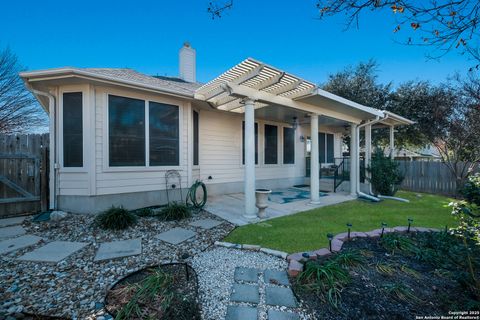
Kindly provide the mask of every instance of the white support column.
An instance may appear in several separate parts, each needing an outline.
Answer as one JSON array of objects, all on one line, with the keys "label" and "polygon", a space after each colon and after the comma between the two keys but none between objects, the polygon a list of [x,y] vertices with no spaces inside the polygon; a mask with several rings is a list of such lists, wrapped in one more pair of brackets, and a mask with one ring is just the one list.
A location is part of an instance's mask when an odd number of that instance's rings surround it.
[{"label": "white support column", "polygon": [[319,145],[318,134],[319,136],[318,127],[318,114],[311,114],[311,150],[310,173],[310,184],[311,204],[320,204],[319,193]]},{"label": "white support column", "polygon": [[357,140],[358,138],[356,132],[357,124],[351,124],[351,128],[350,151],[350,194],[352,195],[356,195],[357,191],[357,182],[356,184],[358,174],[357,173],[358,153],[356,149],[357,149]]},{"label": "white support column", "polygon": [[[370,166],[371,160],[372,148],[371,141],[372,143],[371,129],[372,125],[366,125],[365,128],[365,167],[367,168]],[[369,174],[368,170],[366,171],[366,175],[369,179],[370,178],[370,174]],[[369,183],[367,179],[366,183]]]},{"label": "white support column", "polygon": [[394,127],[392,124],[390,127],[390,157],[393,159],[395,155],[394,154],[395,145],[394,142]]},{"label": "white support column", "polygon": [[245,121],[245,158],[244,179],[245,187],[244,191],[245,199],[245,212],[244,216],[249,219],[256,219],[255,194],[255,127],[254,104],[254,100],[250,99],[246,99],[244,102],[245,114],[244,113]]}]

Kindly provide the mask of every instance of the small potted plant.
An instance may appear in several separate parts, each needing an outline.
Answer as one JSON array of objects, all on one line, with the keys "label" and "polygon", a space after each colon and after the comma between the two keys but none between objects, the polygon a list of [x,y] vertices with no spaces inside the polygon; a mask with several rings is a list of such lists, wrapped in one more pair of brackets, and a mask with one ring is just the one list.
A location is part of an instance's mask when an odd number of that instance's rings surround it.
[{"label": "small potted plant", "polygon": [[260,219],[266,218],[266,215],[265,211],[268,206],[268,196],[272,191],[268,189],[256,189],[256,207],[259,209],[257,214]]}]

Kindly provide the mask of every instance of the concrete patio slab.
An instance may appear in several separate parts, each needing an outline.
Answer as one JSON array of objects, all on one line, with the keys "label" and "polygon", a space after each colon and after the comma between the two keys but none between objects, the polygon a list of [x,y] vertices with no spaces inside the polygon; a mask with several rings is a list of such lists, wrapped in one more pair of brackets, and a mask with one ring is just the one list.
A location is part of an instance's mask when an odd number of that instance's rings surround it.
[{"label": "concrete patio slab", "polygon": [[[233,194],[229,194],[213,196],[209,196],[205,210],[233,224],[241,226],[260,221],[259,219],[250,220],[244,217],[244,193],[235,193]],[[327,196],[321,197],[320,204],[314,205],[311,204],[309,199],[282,204],[268,201],[269,206],[266,210],[267,218],[261,221],[267,221],[271,219],[313,209],[335,204],[356,199],[356,197],[344,192],[337,192],[335,193],[328,193]]]},{"label": "concrete patio slab", "polygon": [[291,308],[297,307],[297,303],[295,298],[291,289],[277,286],[266,286],[266,304],[271,305],[278,306],[293,307]]},{"label": "concrete patio slab", "polygon": [[195,236],[196,234],[195,232],[190,230],[178,227],[177,228],[173,228],[156,236],[156,238],[157,238],[163,241],[171,244],[176,245],[182,242]]},{"label": "concrete patio slab", "polygon": [[223,223],[224,222],[216,220],[210,219],[200,219],[202,220],[198,220],[191,223],[189,225],[196,227],[198,227],[204,229],[211,229]]},{"label": "concrete patio slab", "polygon": [[55,241],[47,244],[46,245],[24,255],[18,258],[18,260],[40,262],[56,263],[64,259],[85,247],[88,243],[81,242],[59,241]]},{"label": "concrete patio slab", "polygon": [[0,228],[0,239],[4,239],[11,238],[21,235],[23,235],[27,232],[26,231],[22,226],[16,225],[14,226],[12,226]]},{"label": "concrete patio slab", "polygon": [[255,268],[236,267],[234,274],[234,280],[237,281],[254,282],[258,282],[258,275],[260,272],[260,270]]},{"label": "concrete patio slab", "polygon": [[97,261],[113,259],[141,254],[142,250],[141,238],[134,239],[118,241],[102,243],[100,246],[94,259],[94,261]]},{"label": "concrete patio slab", "polygon": [[257,320],[257,308],[244,306],[228,306],[226,315],[225,320]]},{"label": "concrete patio slab", "polygon": [[266,284],[280,285],[287,286],[289,285],[289,281],[288,276],[286,271],[277,270],[273,270],[267,269],[264,273],[264,280]]},{"label": "concrete patio slab", "polygon": [[268,309],[268,320],[300,320],[300,318],[298,314],[289,312],[284,312],[270,309],[269,311]]},{"label": "concrete patio slab", "polygon": [[0,219],[0,227],[4,227],[9,226],[21,224],[24,221],[26,217],[24,216],[20,217],[16,217],[10,218]]},{"label": "concrete patio slab", "polygon": [[0,254],[2,254],[10,252],[24,248],[35,244],[42,240],[42,238],[34,235],[26,235],[22,236],[6,240],[0,242]]},{"label": "concrete patio slab", "polygon": [[230,298],[230,300],[235,302],[254,303],[259,303],[259,286],[257,285],[235,284],[235,282],[232,287],[232,292]]}]

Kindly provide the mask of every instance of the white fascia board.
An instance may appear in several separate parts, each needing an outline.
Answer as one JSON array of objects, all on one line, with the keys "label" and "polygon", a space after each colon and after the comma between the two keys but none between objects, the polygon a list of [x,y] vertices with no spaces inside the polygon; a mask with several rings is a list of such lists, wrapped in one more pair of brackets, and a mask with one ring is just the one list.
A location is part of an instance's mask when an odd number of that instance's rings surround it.
[{"label": "white fascia board", "polygon": [[176,91],[165,89],[161,89],[155,86],[137,82],[98,74],[74,68],[59,68],[53,69],[26,72],[22,72],[19,74],[24,80],[29,82],[29,83],[41,81],[60,79],[68,77],[77,77],[89,80],[94,80],[114,84],[126,85],[130,87],[142,89],[147,89],[150,91],[171,95],[183,98],[193,98],[193,95],[183,94]]},{"label": "white fascia board", "polygon": [[342,97],[336,95],[322,89],[318,88],[316,88],[313,92],[305,96],[294,98],[294,100],[296,100],[310,96],[314,95],[318,95],[340,103],[345,105],[379,117],[384,117],[384,112],[380,110],[362,105]]},{"label": "white fascia board", "polygon": [[284,97],[257,90],[242,85],[238,85],[230,82],[226,84],[230,90],[231,95],[242,98],[249,98],[261,102],[268,104],[266,105],[273,104],[282,105],[288,107],[304,111],[309,113],[327,116],[349,122],[359,124],[362,120],[347,114],[323,108],[320,106],[316,106],[298,101],[293,100],[289,98]]},{"label": "white fascia board", "polygon": [[388,119],[391,119],[398,123],[398,125],[411,125],[415,123],[415,121],[413,121],[404,117],[389,111],[383,111],[388,117]]}]

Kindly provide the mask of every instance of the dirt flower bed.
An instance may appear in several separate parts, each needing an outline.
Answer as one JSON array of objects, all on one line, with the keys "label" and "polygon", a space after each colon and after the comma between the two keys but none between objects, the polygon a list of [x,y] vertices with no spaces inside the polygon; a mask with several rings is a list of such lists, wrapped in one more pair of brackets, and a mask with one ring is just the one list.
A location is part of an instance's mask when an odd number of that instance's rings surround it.
[{"label": "dirt flower bed", "polygon": [[128,276],[116,284],[108,291],[106,299],[106,308],[111,315],[118,319],[187,319],[189,320],[200,319],[198,299],[198,287],[196,274],[192,268],[185,264],[176,263],[143,269]]},{"label": "dirt flower bed", "polygon": [[480,311],[479,295],[471,276],[467,254],[469,250],[475,276],[478,280],[480,267],[480,250],[473,243],[466,246],[457,238],[442,232],[434,233],[402,234],[389,234],[381,238],[357,238],[344,244],[341,252],[320,260],[307,262],[304,270],[296,279],[292,279],[295,292],[320,319],[413,319],[418,316],[448,315],[448,311]]}]

